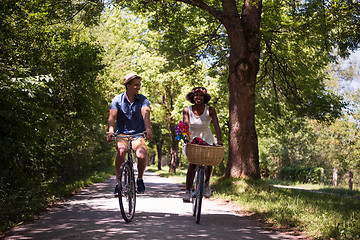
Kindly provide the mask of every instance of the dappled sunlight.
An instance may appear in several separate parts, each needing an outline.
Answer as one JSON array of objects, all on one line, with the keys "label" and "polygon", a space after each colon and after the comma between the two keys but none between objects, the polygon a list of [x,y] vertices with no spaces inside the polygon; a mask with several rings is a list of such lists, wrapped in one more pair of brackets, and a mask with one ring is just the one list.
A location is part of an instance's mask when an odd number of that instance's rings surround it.
[{"label": "dappled sunlight", "polygon": [[195,219],[192,215],[192,203],[182,203],[182,195],[185,189],[184,185],[173,182],[168,179],[159,177],[152,173],[147,172],[144,178],[147,193],[137,196],[136,212],[132,223],[127,223],[122,219],[117,198],[113,197],[112,193],[115,182],[114,176],[103,183],[96,184],[81,191],[68,200],[42,215],[32,223],[20,226],[9,233],[6,239],[190,239],[200,238],[213,239],[224,239],[225,235],[229,239],[291,239],[290,236],[280,233],[275,233],[262,229],[255,221],[250,221],[247,217],[236,214],[225,204],[220,204],[216,201],[204,199],[200,224],[195,224]]}]

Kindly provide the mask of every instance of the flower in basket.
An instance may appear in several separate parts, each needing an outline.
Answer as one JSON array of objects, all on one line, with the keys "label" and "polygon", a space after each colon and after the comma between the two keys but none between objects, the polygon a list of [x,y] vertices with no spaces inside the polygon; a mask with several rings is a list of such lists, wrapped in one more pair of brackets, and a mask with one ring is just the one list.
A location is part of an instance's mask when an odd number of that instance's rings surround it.
[{"label": "flower in basket", "polygon": [[196,137],[191,141],[191,144],[195,144],[200,145],[209,146],[209,144],[207,142],[200,138]]},{"label": "flower in basket", "polygon": [[190,137],[191,133],[189,130],[189,125],[184,123],[181,120],[178,125],[175,127],[176,133],[176,139],[180,141],[181,139],[185,141],[185,140],[190,141]]}]

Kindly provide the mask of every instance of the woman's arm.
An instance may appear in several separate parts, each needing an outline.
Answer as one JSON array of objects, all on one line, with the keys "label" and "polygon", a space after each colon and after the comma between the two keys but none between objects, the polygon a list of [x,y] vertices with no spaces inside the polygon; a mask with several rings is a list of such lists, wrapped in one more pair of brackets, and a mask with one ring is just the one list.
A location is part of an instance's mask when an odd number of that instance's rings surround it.
[{"label": "woman's arm", "polygon": [[212,120],[213,125],[215,130],[216,135],[218,144],[222,145],[223,144],[222,140],[221,129],[220,130],[217,114],[215,108],[211,107],[209,107],[209,114]]},{"label": "woman's arm", "polygon": [[183,123],[185,124],[189,124],[189,107],[185,107],[183,110]]}]

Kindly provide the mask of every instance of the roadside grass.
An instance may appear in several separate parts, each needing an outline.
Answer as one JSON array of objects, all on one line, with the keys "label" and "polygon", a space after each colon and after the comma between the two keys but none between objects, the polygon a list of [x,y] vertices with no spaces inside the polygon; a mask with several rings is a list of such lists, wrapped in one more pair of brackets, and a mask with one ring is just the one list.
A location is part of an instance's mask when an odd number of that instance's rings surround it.
[{"label": "roadside grass", "polygon": [[360,199],[345,198],[338,196],[333,196],[293,189],[282,189],[276,188],[264,180],[258,180],[254,181],[239,179],[227,179],[217,178],[212,185],[215,197],[227,199],[237,204],[242,210],[253,213],[260,217],[275,228],[294,229],[298,230],[315,239],[360,239]]},{"label": "roadside grass", "polygon": [[279,180],[265,179],[266,182],[273,185],[281,185],[299,188],[309,190],[315,190],[328,193],[337,194],[345,196],[351,196],[360,198],[360,193],[359,188],[354,187],[354,191],[348,191],[347,186],[343,186],[341,185],[337,187],[334,187],[330,185],[318,184],[302,183],[294,182]]}]

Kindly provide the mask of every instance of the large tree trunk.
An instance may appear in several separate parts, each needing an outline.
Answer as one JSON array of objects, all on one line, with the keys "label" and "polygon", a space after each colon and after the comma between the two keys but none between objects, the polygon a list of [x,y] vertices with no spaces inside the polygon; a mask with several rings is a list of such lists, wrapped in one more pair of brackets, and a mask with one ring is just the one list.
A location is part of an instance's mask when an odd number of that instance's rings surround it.
[{"label": "large tree trunk", "polygon": [[231,47],[229,62],[229,77],[228,81],[230,94],[229,101],[229,109],[230,113],[229,126],[229,160],[227,165],[226,174],[227,177],[242,177],[255,179],[260,178],[257,134],[255,128],[255,87],[256,77],[259,69],[260,43],[259,33],[261,12],[261,1],[253,2],[245,1],[241,18],[236,13],[231,5],[226,9],[224,4],[224,13],[225,17],[222,21],[226,27]]}]

